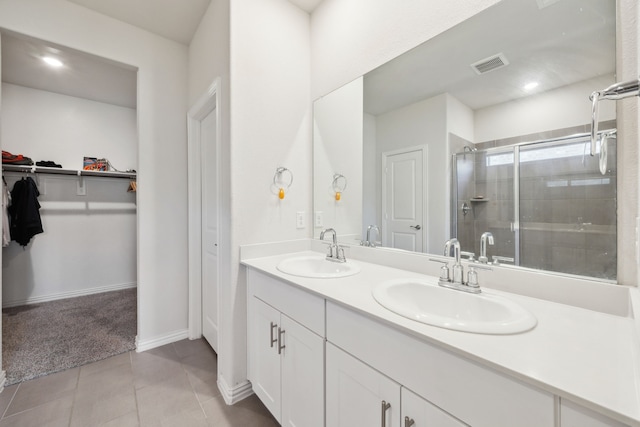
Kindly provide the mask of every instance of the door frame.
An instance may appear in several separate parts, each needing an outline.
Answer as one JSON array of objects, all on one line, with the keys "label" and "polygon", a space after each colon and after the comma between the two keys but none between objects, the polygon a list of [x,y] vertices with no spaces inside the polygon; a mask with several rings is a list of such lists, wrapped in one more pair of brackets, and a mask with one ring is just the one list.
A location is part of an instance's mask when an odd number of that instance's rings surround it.
[{"label": "door frame", "polygon": [[[203,317],[202,308],[202,189],[201,152],[202,144],[200,130],[200,123],[210,112],[215,111],[216,123],[216,174],[220,175],[220,149],[221,133],[219,104],[220,92],[220,78],[216,78],[213,82],[189,110],[187,116],[188,148],[188,267],[189,275],[188,282],[189,292],[188,335],[190,339],[196,339],[202,337],[202,321]],[[217,193],[219,198],[220,183],[218,178],[217,183],[218,189]],[[218,282],[220,273],[217,268]],[[218,312],[218,325],[219,323],[219,310]],[[218,227],[220,222],[218,217]]]},{"label": "door frame", "polygon": [[422,221],[422,245],[423,249],[422,253],[429,253],[428,242],[428,180],[428,145],[411,146],[393,150],[385,151],[381,153],[381,203],[380,209],[383,226],[383,230],[381,240],[386,244],[387,213],[386,209],[387,197],[387,165],[388,157],[415,151],[421,151],[423,163],[423,186]]}]

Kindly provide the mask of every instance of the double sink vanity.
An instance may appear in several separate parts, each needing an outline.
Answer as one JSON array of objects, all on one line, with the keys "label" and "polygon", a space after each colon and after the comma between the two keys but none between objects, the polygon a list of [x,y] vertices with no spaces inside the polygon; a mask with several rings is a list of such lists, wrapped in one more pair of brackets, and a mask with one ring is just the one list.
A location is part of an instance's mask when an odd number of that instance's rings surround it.
[{"label": "double sink vanity", "polygon": [[[241,260],[247,271],[248,337],[248,375],[254,391],[282,425],[339,427],[344,426],[526,426],[539,427],[640,426],[640,345],[638,320],[632,315],[640,310],[638,290],[600,283],[584,290],[591,297],[557,298],[546,292],[544,282],[565,280],[567,289],[572,289],[571,279],[537,273],[534,279],[519,271],[516,281],[540,281],[539,296],[536,291],[518,292],[518,287],[499,285],[502,281],[513,282],[508,268],[493,267],[493,271],[478,271],[482,292],[475,294],[439,286],[439,271],[446,258],[432,259],[416,254],[351,247],[346,248],[346,263],[325,260],[326,243],[312,239],[241,247]],[[590,306],[584,301],[609,294],[613,305]]]}]

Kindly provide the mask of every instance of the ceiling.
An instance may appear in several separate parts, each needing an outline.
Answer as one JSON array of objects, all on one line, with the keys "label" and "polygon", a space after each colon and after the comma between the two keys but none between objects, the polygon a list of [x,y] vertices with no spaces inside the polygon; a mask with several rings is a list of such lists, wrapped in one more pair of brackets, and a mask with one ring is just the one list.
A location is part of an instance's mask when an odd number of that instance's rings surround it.
[{"label": "ceiling", "polygon": [[[130,24],[186,45],[189,45],[202,17],[210,4],[210,0],[67,0],[113,18]],[[288,0],[293,4],[305,11],[311,13],[322,0]]]},{"label": "ceiling", "polygon": [[[610,74],[615,71],[615,2],[611,0],[510,0],[503,1],[459,25],[371,72],[365,76],[365,107],[367,112],[375,115],[445,92],[449,93],[473,109],[480,108],[529,95],[522,90],[523,81],[536,78],[540,80],[539,93],[599,75]],[[43,41],[9,32],[2,32],[2,81],[9,83],[132,108],[136,108],[136,68]],[[191,39],[210,0],[68,0],[139,26],[148,25],[148,29],[180,42]],[[501,51],[510,62],[509,66],[481,75],[475,75],[469,64]],[[53,53],[65,62],[65,67],[53,70],[45,66],[40,57]],[[322,0],[288,0],[306,11],[313,11]],[[407,86],[409,76],[420,77]],[[541,22],[537,18],[542,16],[548,18]]]},{"label": "ceiling", "polygon": [[[365,112],[377,115],[447,92],[474,110],[543,92],[599,76],[615,73],[615,0],[507,0],[497,4],[367,74],[364,82]],[[501,52],[509,62],[508,66],[479,75],[469,65]],[[529,81],[537,81],[540,85],[532,92],[524,91],[523,86]]]},{"label": "ceiling", "polygon": [[210,0],[67,0],[113,18],[186,45],[189,44],[201,20],[209,5]]},{"label": "ceiling", "polygon": [[[2,64],[2,81],[8,83],[130,108],[136,108],[136,96],[137,70],[133,67],[55,44],[8,31],[3,31],[1,42]],[[211,0],[67,0],[71,2],[186,45],[190,43]],[[288,0],[293,4],[309,13],[315,9],[322,0]],[[46,55],[54,56],[64,63],[63,67],[54,70],[41,60]]]},{"label": "ceiling", "polygon": [[[136,108],[137,84],[137,69],[131,66],[30,37],[11,32],[3,31],[1,41],[2,82],[13,84],[130,108]],[[41,59],[46,56],[52,56],[62,61],[64,65],[58,68],[51,68]]]}]

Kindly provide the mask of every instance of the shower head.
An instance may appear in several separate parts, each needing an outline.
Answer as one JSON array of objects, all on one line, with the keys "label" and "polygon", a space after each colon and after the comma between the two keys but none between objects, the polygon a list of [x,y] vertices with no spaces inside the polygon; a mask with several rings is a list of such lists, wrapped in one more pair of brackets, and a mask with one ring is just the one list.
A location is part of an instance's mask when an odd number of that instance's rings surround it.
[{"label": "shower head", "polygon": [[470,146],[466,145],[465,147],[464,145],[464,152],[473,152],[477,151],[477,148]]}]

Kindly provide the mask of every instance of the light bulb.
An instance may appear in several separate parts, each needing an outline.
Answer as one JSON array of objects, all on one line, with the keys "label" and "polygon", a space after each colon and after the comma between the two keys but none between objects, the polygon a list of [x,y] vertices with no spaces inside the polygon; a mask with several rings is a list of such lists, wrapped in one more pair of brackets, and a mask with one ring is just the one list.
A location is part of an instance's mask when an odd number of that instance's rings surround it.
[{"label": "light bulb", "polygon": [[43,57],[42,60],[49,65],[56,68],[61,67],[64,65],[61,61],[55,58],[46,56],[48,57]]}]

